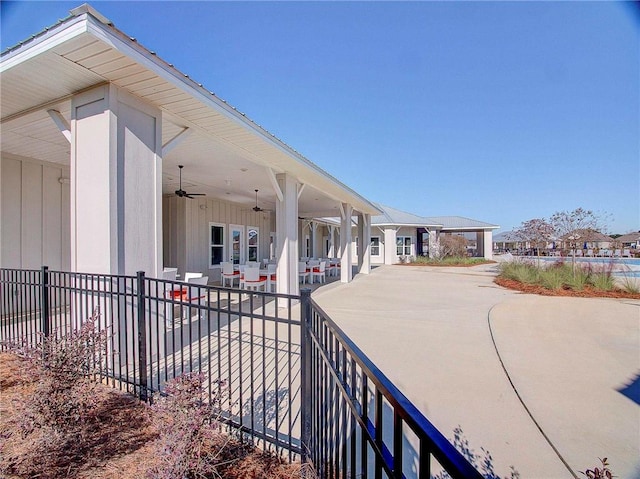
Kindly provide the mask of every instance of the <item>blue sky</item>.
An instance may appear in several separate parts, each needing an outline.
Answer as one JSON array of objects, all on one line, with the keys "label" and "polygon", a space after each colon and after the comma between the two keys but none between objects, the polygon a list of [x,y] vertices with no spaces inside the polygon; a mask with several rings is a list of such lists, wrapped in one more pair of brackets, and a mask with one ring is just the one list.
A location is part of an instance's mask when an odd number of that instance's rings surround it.
[{"label": "blue sky", "polygon": [[[580,207],[611,215],[608,232],[621,233],[640,230],[640,8],[632,3],[598,2],[173,2],[90,2],[119,28],[216,94],[337,178],[369,199],[422,216],[460,215],[500,225],[503,232],[525,221]],[[69,10],[83,2],[2,2],[2,50],[67,16]]]}]

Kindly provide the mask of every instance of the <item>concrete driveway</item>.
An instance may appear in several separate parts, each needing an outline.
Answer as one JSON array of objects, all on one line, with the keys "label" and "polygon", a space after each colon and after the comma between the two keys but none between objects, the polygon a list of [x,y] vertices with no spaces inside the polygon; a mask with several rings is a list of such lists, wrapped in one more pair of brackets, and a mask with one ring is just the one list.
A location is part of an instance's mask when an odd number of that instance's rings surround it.
[{"label": "concrete driveway", "polygon": [[313,292],[313,298],[382,370],[447,437],[453,438],[453,429],[460,425],[473,450],[490,450],[496,472],[508,478],[511,465],[525,478],[559,478],[586,477],[578,472],[599,465],[598,457],[608,457],[613,471],[619,478],[640,478],[640,379],[640,301],[562,298],[525,295],[498,287],[492,282],[497,270],[495,264],[469,268],[446,268],[406,266],[385,266],[374,269],[371,274],[358,276],[352,283],[328,285]]}]

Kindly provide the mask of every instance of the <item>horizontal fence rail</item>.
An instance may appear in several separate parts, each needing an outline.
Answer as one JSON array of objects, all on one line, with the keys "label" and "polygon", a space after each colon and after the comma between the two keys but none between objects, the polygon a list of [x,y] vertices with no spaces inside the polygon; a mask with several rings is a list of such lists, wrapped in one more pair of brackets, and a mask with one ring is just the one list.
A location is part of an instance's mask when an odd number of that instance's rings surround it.
[{"label": "horizontal fence rail", "polygon": [[303,328],[303,368],[309,369],[303,372],[303,398],[308,398],[309,416],[303,423],[303,445],[322,478],[395,478],[416,477],[422,479],[433,477],[483,478],[454,447],[341,330],[314,301],[308,297]]},{"label": "horizontal fence rail", "polygon": [[482,477],[446,439],[379,370],[313,301],[308,288],[299,296],[255,292],[146,277],[142,271],[135,276],[50,271],[45,267],[39,270],[0,268],[0,346],[4,350],[18,346],[34,346],[50,335],[61,338],[77,330],[90,317],[99,331],[107,331],[108,346],[100,374],[103,382],[149,401],[162,392],[165,382],[189,372],[203,373],[209,401],[217,406],[220,420],[252,443],[292,460],[312,461],[321,478],[427,478],[434,477],[471,478]]}]

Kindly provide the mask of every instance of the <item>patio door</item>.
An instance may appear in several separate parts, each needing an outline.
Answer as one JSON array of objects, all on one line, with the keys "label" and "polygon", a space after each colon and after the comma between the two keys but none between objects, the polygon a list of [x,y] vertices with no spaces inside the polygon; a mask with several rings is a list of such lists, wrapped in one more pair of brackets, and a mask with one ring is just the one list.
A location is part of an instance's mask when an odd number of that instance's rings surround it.
[{"label": "patio door", "polygon": [[229,228],[229,240],[231,261],[235,264],[244,264],[245,260],[245,230],[244,226],[240,225],[230,225]]}]

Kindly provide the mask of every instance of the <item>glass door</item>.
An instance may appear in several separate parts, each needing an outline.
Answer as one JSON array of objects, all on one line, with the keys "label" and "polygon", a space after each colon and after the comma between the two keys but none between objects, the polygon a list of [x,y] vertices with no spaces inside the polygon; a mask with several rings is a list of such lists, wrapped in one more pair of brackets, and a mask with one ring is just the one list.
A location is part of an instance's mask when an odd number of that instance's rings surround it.
[{"label": "glass door", "polygon": [[244,243],[244,226],[240,225],[230,225],[230,240],[229,240],[231,255],[230,261],[234,264],[244,264],[245,260]]}]

